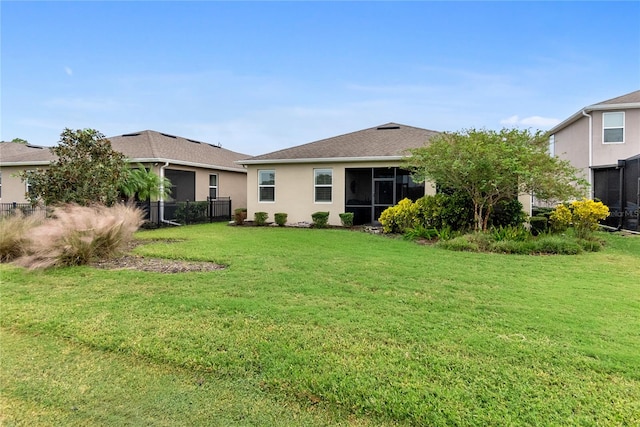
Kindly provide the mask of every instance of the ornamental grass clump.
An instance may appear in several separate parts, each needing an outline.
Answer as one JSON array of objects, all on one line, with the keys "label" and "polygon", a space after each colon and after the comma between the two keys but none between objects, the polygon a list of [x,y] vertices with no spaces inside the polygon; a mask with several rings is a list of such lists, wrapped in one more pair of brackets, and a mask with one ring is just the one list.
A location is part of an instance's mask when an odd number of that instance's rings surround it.
[{"label": "ornamental grass clump", "polygon": [[28,236],[31,230],[42,222],[42,219],[35,216],[25,216],[21,211],[17,211],[13,214],[0,218],[0,262],[6,262],[11,261],[20,257],[26,254],[29,243]]},{"label": "ornamental grass clump", "polygon": [[142,211],[134,207],[123,205],[116,205],[109,207],[99,205],[87,207],[70,204],[54,208],[52,217],[46,220],[39,225],[30,229],[26,254],[15,260],[16,264],[32,269],[36,269],[87,264],[95,260],[113,257],[124,250],[143,221],[143,215]]}]

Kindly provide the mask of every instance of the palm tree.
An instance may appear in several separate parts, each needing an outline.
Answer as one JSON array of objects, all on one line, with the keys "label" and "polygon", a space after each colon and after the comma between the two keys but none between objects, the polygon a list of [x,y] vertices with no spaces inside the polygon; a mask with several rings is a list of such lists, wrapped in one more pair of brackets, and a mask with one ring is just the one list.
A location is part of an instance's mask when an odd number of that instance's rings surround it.
[{"label": "palm tree", "polygon": [[161,177],[154,172],[145,168],[142,164],[138,164],[138,167],[134,169],[129,169],[128,174],[121,186],[120,191],[132,201],[137,196],[139,200],[144,201],[155,199],[160,199],[165,200],[170,196],[171,188],[171,183],[169,179],[165,177]]}]

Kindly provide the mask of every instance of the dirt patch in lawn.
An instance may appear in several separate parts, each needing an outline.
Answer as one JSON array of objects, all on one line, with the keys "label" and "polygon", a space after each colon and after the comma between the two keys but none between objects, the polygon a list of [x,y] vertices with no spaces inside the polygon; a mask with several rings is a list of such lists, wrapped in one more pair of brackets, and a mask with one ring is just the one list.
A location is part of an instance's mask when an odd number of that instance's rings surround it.
[{"label": "dirt patch in lawn", "polygon": [[[109,269],[122,269],[152,272],[165,273],[203,272],[216,271],[226,269],[226,265],[221,265],[213,262],[197,261],[179,260],[141,256],[130,253],[132,249],[147,242],[135,241],[130,243],[123,255],[109,259],[99,260],[91,264],[94,268]],[[177,240],[162,240],[163,243],[173,243]],[[157,243],[159,240],[154,240],[147,243]]]}]

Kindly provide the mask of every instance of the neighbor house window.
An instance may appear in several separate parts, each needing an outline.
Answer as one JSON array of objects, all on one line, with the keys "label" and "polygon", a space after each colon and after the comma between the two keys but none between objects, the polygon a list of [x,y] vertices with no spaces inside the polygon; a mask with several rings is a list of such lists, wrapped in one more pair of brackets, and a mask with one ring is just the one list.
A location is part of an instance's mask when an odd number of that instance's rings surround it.
[{"label": "neighbor house window", "polygon": [[209,198],[212,199],[217,199],[218,189],[218,175],[216,174],[213,174],[209,175]]},{"label": "neighbor house window", "polygon": [[603,143],[624,143],[624,131],[625,119],[624,112],[612,112],[610,113],[603,113]]},{"label": "neighbor house window", "polygon": [[549,155],[552,157],[556,156],[555,155],[555,135],[551,135],[549,139]]},{"label": "neighbor house window", "polygon": [[258,173],[259,202],[275,202],[275,170],[259,170]]},{"label": "neighbor house window", "polygon": [[315,198],[315,202],[319,202],[324,203],[332,201],[332,169],[314,169],[314,180]]}]

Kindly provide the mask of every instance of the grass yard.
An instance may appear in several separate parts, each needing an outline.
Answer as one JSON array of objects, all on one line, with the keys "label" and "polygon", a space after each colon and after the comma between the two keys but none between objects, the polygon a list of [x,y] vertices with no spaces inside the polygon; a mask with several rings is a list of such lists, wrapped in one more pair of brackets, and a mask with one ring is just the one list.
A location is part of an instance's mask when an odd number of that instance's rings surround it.
[{"label": "grass yard", "polygon": [[[640,237],[608,235],[605,251],[574,256],[526,256],[452,252],[399,239],[341,230],[229,227],[222,223],[139,232],[137,238],[154,241],[134,249],[141,256],[218,262],[229,267],[215,272],[170,274],[75,267],[34,273],[1,264],[0,307],[0,425],[33,426],[75,425],[226,426],[542,425],[640,425]],[[168,243],[152,239],[177,240]]]}]

